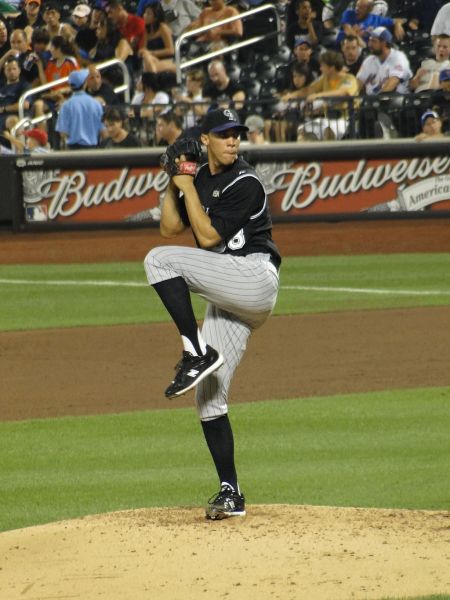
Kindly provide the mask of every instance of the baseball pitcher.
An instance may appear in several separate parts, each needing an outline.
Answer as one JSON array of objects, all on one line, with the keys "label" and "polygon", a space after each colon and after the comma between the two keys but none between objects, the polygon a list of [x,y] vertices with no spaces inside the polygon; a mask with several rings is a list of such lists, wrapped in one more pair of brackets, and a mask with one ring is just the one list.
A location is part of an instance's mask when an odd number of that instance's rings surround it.
[{"label": "baseball pitcher", "polygon": [[[248,128],[239,123],[236,112],[229,109],[218,109],[208,112],[202,124],[201,142],[207,148],[207,162],[198,168],[196,163],[201,160],[201,145],[195,140],[178,140],[162,155],[161,164],[171,177],[162,206],[160,232],[165,239],[175,237],[188,227],[192,230],[198,248],[163,246],[152,249],[145,258],[145,270],[149,282],[157,292],[179,331],[184,349],[173,379],[164,394],[169,398],[180,396],[195,387],[197,407],[205,438],[219,477],[220,489],[207,503],[206,518],[215,519],[245,515],[245,499],[238,482],[234,457],[234,439],[228,415],[228,394],[233,375],[242,357],[252,330],[263,324],[274,308],[279,285],[278,269],[282,260],[271,234],[272,226],[265,189],[253,168],[238,156],[240,133]],[[201,333],[192,308],[190,292],[197,293],[208,302]]]}]

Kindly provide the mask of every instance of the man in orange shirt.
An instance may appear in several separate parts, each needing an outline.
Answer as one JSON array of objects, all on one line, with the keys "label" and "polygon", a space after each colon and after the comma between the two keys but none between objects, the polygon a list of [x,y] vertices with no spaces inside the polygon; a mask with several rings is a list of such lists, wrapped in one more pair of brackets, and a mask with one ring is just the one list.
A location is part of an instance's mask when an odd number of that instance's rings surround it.
[{"label": "man in orange shirt", "polygon": [[[206,50],[216,50],[224,47],[235,39],[243,37],[243,27],[241,19],[237,19],[230,23],[213,28],[199,35],[195,40]],[[225,5],[225,0],[209,0],[210,6],[203,9],[198,18],[191,23],[184,31],[191,31],[198,28],[215,23],[224,19],[240,15],[238,10],[231,6]]]},{"label": "man in orange shirt", "polygon": [[[68,76],[74,71],[79,70],[79,65],[74,55],[72,45],[61,34],[52,38],[50,46],[51,57],[44,70],[41,59],[38,62],[38,66],[42,83],[51,83]],[[44,115],[47,111],[57,109],[64,102],[71,92],[70,87],[68,83],[61,83],[51,88],[46,92],[42,93],[38,99],[34,102],[34,116],[37,117]]]}]

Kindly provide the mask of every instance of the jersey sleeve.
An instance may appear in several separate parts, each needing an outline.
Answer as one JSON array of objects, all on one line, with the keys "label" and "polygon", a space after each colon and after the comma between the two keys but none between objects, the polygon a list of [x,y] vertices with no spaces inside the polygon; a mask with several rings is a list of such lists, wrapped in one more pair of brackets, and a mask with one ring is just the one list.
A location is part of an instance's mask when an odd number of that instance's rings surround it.
[{"label": "jersey sleeve", "polygon": [[397,77],[400,81],[404,81],[410,77],[410,69],[409,64],[406,58],[401,53],[396,53],[394,58],[391,62],[389,66],[389,77]]},{"label": "jersey sleeve", "polygon": [[359,70],[356,77],[359,80],[365,84],[367,80],[372,73],[371,66],[371,61],[369,60],[370,56],[363,61]]},{"label": "jersey sleeve", "polygon": [[229,240],[247,224],[249,220],[256,217],[264,210],[266,201],[266,195],[262,184],[255,174],[246,173],[239,176],[222,191],[222,196],[220,200],[212,210],[210,216],[212,225],[216,230],[224,241]]},{"label": "jersey sleeve", "polygon": [[394,25],[394,20],[390,17],[385,17],[381,16],[379,17],[380,25],[389,29],[393,27]]},{"label": "jersey sleeve", "polygon": [[355,11],[352,9],[346,9],[343,13],[341,18],[340,25],[342,26],[346,24],[353,25],[355,21]]}]

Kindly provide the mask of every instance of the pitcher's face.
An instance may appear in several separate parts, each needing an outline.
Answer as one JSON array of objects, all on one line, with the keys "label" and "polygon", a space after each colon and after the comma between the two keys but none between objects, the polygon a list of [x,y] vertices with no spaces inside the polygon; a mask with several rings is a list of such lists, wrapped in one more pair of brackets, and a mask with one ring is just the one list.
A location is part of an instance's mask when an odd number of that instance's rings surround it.
[{"label": "pitcher's face", "polygon": [[230,166],[236,159],[240,144],[240,131],[234,128],[230,128],[222,132],[203,134],[202,137],[202,143],[208,148],[208,157],[215,167],[218,168]]}]

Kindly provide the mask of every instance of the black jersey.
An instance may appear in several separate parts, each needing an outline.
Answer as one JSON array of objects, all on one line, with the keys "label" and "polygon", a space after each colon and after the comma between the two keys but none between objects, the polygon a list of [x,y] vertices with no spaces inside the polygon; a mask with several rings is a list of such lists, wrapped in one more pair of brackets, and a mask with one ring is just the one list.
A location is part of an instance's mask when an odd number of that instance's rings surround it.
[{"label": "black jersey", "polygon": [[[265,190],[253,167],[239,157],[231,166],[222,172],[212,176],[207,163],[201,166],[195,178],[194,183],[202,205],[211,220],[212,225],[222,238],[222,242],[210,250],[223,253],[228,253],[238,256],[243,256],[253,253],[269,253],[274,264],[278,267],[282,261],[277,247],[272,239],[272,223]],[[187,213],[183,213],[183,220],[188,224]]]}]

